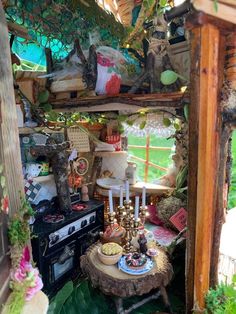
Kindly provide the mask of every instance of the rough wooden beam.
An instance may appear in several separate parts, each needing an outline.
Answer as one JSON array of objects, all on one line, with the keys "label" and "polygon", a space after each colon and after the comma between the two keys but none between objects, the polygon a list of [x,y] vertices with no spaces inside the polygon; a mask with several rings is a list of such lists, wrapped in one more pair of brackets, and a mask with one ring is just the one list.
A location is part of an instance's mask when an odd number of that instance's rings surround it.
[{"label": "rough wooden beam", "polygon": [[190,95],[189,122],[189,167],[188,190],[188,218],[187,216],[188,235],[186,239],[186,272],[185,270],[186,278],[186,313],[191,313],[194,302],[194,270],[195,262],[194,258],[195,254],[195,243],[196,221],[196,212],[197,194],[196,196],[197,187],[198,151],[199,113],[199,97],[200,93],[199,74],[200,45],[201,33],[200,28],[194,28],[191,33],[191,67],[190,71],[191,75],[190,80],[190,90],[192,91]]},{"label": "rough wooden beam", "polygon": [[203,11],[203,12],[212,16],[215,18],[223,20],[229,22],[233,24],[236,24],[236,8],[225,4],[223,3],[218,2],[217,7],[218,5],[218,9],[216,11],[213,1],[209,0],[193,0],[192,3],[195,9],[199,11]]},{"label": "rough wooden beam", "polygon": [[[210,287],[210,275],[212,239],[214,227],[214,222],[213,218],[215,214],[216,198],[216,191],[219,147],[218,134],[218,66],[220,35],[219,30],[213,25],[207,24],[200,27],[200,44],[199,69],[199,80],[200,84],[199,95],[199,100],[197,104],[199,112],[199,126],[198,151],[196,151],[198,160],[196,199],[196,226],[195,249],[194,282],[194,302],[196,310],[203,310],[205,303],[204,297]],[[189,195],[190,198],[194,195]]]},{"label": "rough wooden beam", "polygon": [[234,109],[226,109],[222,112],[224,124],[225,123],[231,124],[234,127],[236,127],[236,108]]},{"label": "rough wooden beam", "polygon": [[[218,282],[218,276],[219,254],[221,234],[222,226],[224,222],[224,217],[225,213],[224,204],[225,175],[226,161],[228,153],[227,151],[228,143],[230,128],[223,123],[222,125],[223,120],[220,118],[218,119],[219,141],[219,156],[218,169],[216,169],[217,175],[216,201],[215,214],[213,218],[214,224],[213,234],[212,249],[211,259],[210,276],[210,286],[215,286]],[[218,69],[217,68],[218,76],[218,103],[220,104],[222,93],[222,88],[224,80],[225,51],[226,45],[226,37],[221,34],[220,37],[219,46]],[[220,115],[219,111],[221,106],[218,106],[218,114]]]},{"label": "rough wooden beam", "polygon": [[211,272],[210,270],[210,285],[215,286],[218,282],[218,270],[220,251],[219,252],[220,246],[221,233],[222,227],[225,221],[226,208],[226,204],[224,204],[225,200],[225,193],[229,192],[224,190],[230,186],[230,179],[228,174],[227,176],[227,166],[228,162],[227,161],[229,157],[228,155],[229,147],[229,141],[232,131],[229,125],[224,125],[222,128],[220,140],[220,157],[218,171],[217,198],[216,203],[216,207],[214,219],[215,223],[214,224],[214,229],[212,245]]},{"label": "rough wooden beam", "polygon": [[[117,103],[131,105],[142,107],[167,107],[182,108],[184,99],[188,98],[188,95],[181,92],[177,92],[175,93],[149,94],[140,95],[134,94],[120,94],[112,96],[97,96],[82,98],[66,100],[51,100],[51,105],[52,103],[54,109],[58,109],[62,108],[65,109],[70,109],[80,107],[87,107],[100,106],[108,104],[112,104]],[[119,110],[119,108],[114,109],[114,106],[111,106],[111,110]]]},{"label": "rough wooden beam", "polygon": [[3,157],[10,202],[10,208],[12,213],[18,209],[20,205],[20,198],[19,192],[23,193],[23,184],[22,167],[20,153],[20,149],[18,128],[16,108],[15,98],[14,95],[12,70],[7,26],[4,12],[0,1],[0,31],[1,35],[0,38],[0,49],[1,53],[0,58],[0,113],[1,117],[0,132],[2,133],[2,137]]},{"label": "rough wooden beam", "polygon": [[220,19],[213,16],[208,15],[203,12],[193,12],[187,16],[186,24],[185,24],[188,29],[191,29],[198,26],[209,24],[215,25],[218,28],[223,32],[231,32],[236,31],[236,21],[233,23],[229,21]]},{"label": "rough wooden beam", "polygon": [[[4,172],[9,200],[10,215],[14,214],[21,206],[20,193],[23,195],[23,186],[22,167],[20,155],[20,149],[16,108],[13,85],[12,67],[7,24],[6,23],[4,11],[2,7],[2,2],[0,1],[0,51],[1,51],[0,58],[0,156],[0,161],[4,167]],[[9,292],[9,288],[8,284],[10,275],[10,266],[9,255],[4,255],[8,249],[6,241],[3,241],[6,235],[7,229],[8,216],[2,213],[0,215],[0,223],[4,229],[0,228],[4,238],[1,237],[0,254],[0,303],[3,304],[6,300],[7,295]]]},{"label": "rough wooden beam", "polygon": [[7,24],[9,32],[15,35],[28,40],[32,40],[32,37],[28,34],[28,30],[23,26],[19,25],[19,24],[8,21]]}]

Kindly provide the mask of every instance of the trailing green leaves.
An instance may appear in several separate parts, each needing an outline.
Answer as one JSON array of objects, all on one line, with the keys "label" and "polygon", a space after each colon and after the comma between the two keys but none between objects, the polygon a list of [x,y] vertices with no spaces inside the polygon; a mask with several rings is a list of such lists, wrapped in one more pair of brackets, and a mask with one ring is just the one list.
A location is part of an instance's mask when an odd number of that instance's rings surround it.
[{"label": "trailing green leaves", "polygon": [[56,295],[52,300],[50,303],[50,305],[47,314],[53,314],[60,313],[63,306],[67,300],[71,295],[74,289],[73,283],[72,281],[68,281],[63,287]]}]

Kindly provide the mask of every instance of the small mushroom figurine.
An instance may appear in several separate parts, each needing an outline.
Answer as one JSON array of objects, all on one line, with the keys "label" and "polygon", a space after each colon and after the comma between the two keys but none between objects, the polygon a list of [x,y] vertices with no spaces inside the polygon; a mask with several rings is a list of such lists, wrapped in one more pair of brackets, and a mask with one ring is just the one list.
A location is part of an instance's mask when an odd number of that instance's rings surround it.
[{"label": "small mushroom figurine", "polygon": [[139,243],[140,251],[142,254],[146,254],[147,250],[148,250],[147,245],[147,240],[144,234],[145,233],[141,233],[139,236],[138,243]]}]

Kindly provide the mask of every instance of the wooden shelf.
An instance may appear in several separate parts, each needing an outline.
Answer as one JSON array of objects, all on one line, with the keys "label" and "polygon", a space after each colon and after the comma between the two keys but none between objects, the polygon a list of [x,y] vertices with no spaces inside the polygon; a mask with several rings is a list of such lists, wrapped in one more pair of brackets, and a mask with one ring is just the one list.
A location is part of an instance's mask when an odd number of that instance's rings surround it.
[{"label": "wooden shelf", "polygon": [[21,127],[17,128],[19,129],[19,134],[23,135],[27,135],[39,132],[45,131],[45,133],[63,133],[64,131],[63,129],[53,130],[54,129],[49,129],[46,127],[37,127],[33,128],[25,127]]},{"label": "wooden shelf", "polygon": [[[188,98],[187,94],[183,92],[173,92],[171,93],[142,94],[120,94],[109,96],[110,95],[95,96],[82,98],[66,99],[57,100],[53,99],[49,100],[55,110],[59,109],[70,110],[80,109],[82,111],[108,111],[124,110],[128,107],[147,108],[152,107],[179,108],[183,108],[183,98]],[[110,106],[112,103],[112,107]]]}]

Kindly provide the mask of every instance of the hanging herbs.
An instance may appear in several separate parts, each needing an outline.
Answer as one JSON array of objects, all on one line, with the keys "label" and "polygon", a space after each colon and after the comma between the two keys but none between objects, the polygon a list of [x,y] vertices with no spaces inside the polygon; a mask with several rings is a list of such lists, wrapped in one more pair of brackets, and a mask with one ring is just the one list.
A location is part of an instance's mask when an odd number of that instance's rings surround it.
[{"label": "hanging herbs", "polygon": [[21,249],[25,246],[26,246],[30,238],[30,232],[29,228],[28,223],[29,218],[34,215],[34,212],[28,201],[23,197],[21,197],[21,205],[20,209],[16,212],[10,220],[8,230],[8,234],[10,242],[11,245],[17,247]]}]

